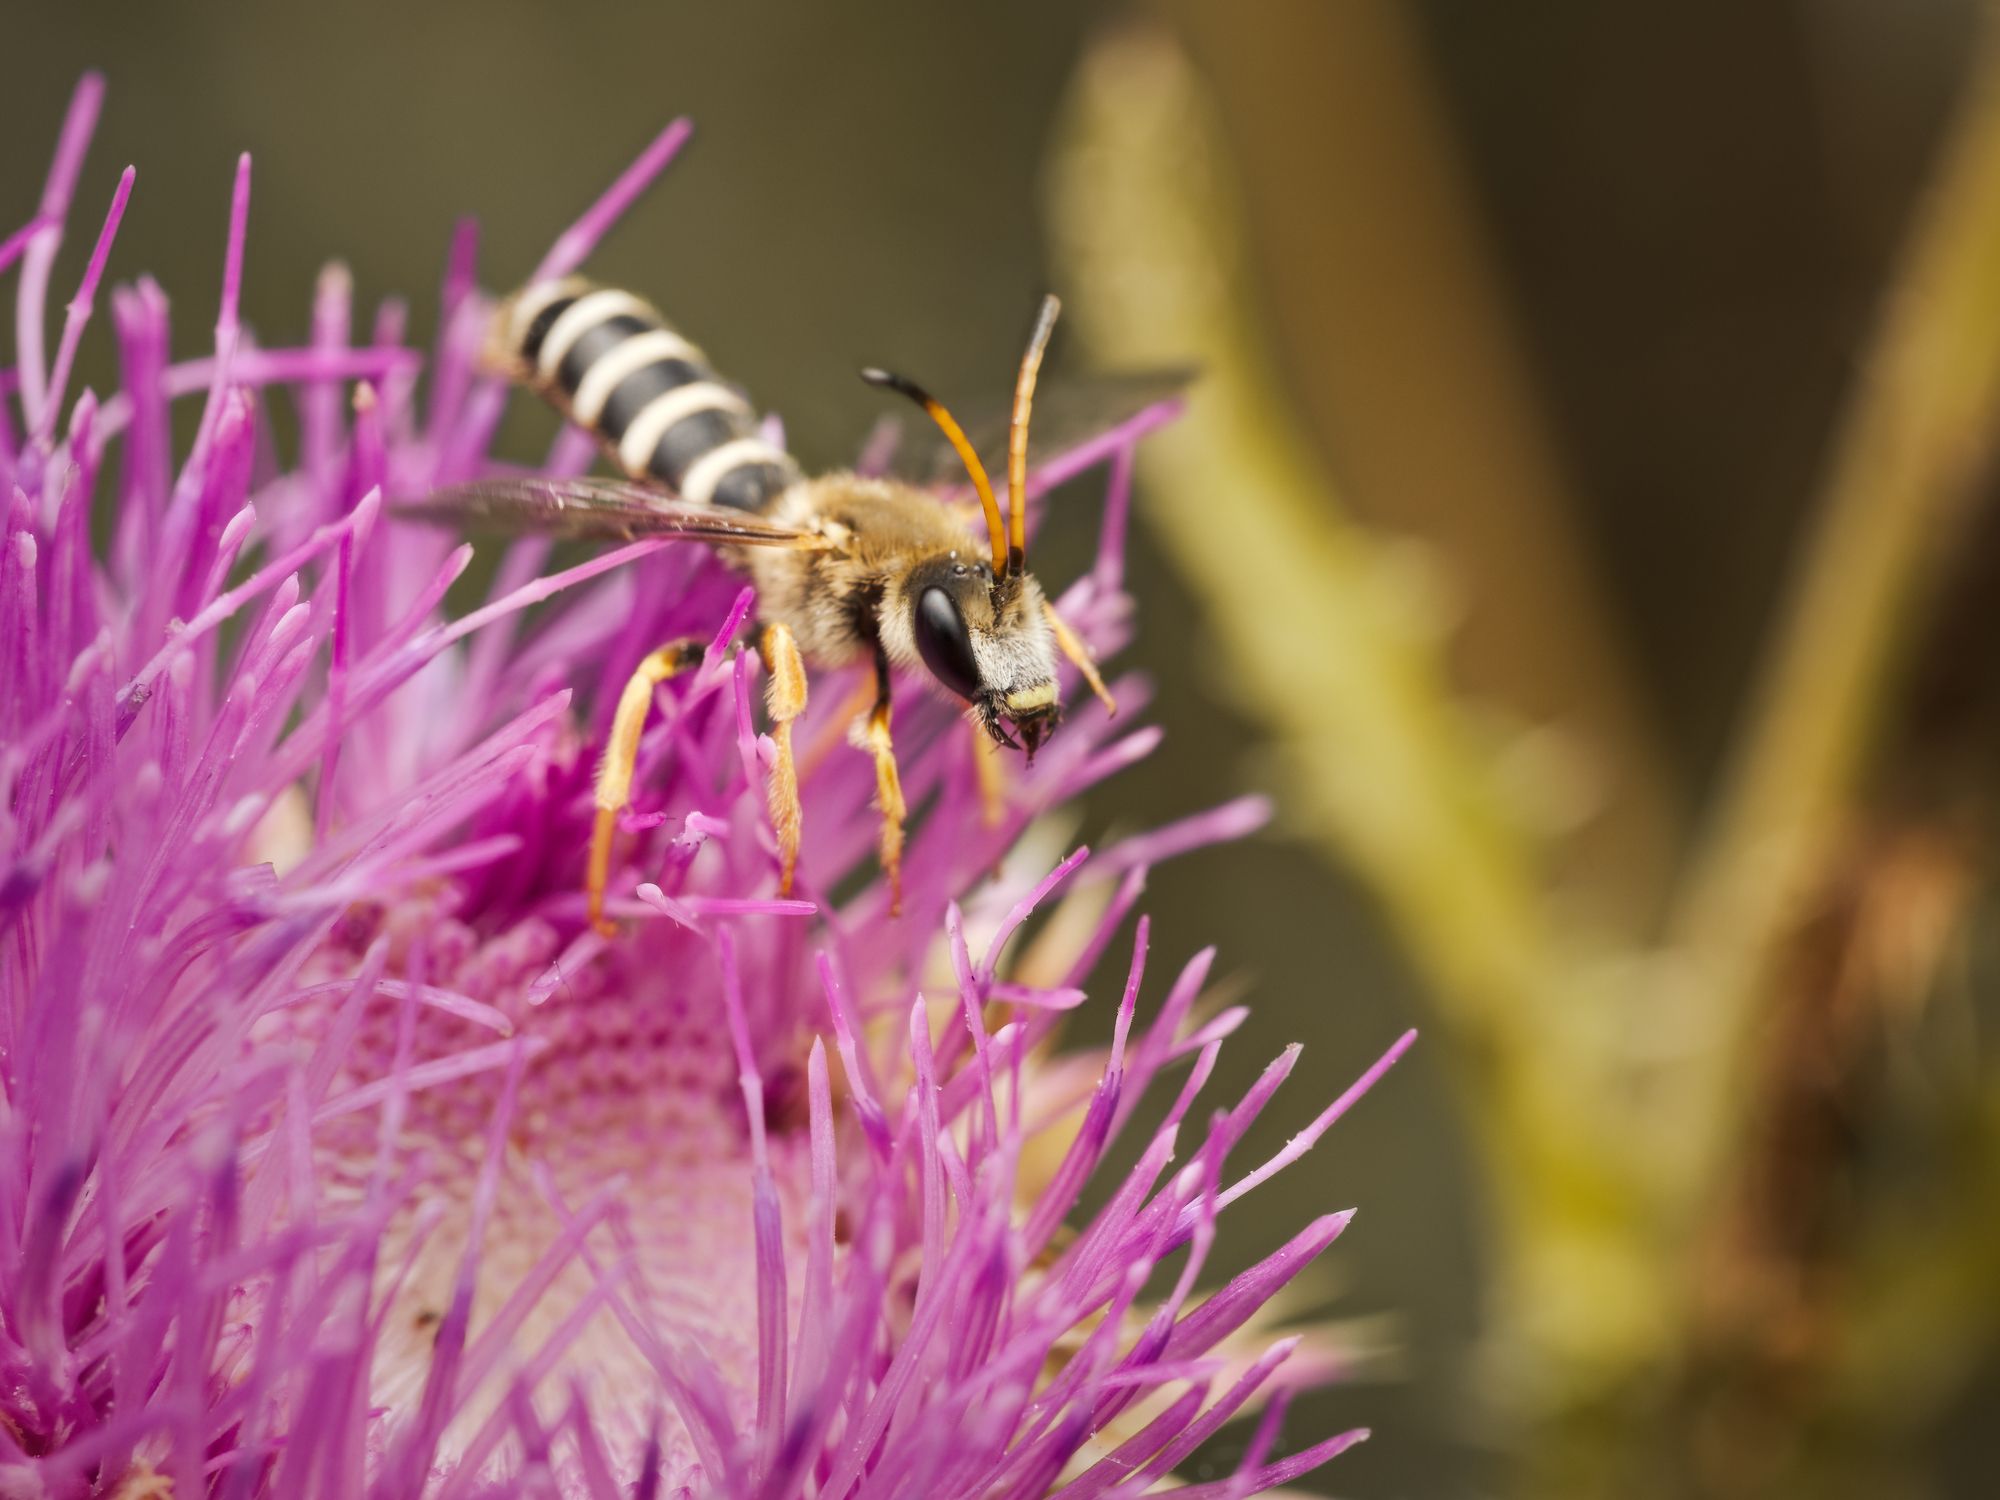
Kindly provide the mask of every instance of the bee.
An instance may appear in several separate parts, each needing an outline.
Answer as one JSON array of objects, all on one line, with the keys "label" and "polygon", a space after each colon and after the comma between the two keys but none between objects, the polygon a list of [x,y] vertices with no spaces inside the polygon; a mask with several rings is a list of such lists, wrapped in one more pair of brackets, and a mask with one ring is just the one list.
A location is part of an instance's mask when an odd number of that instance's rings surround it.
[{"label": "bee", "polygon": [[[527,286],[500,304],[492,325],[488,361],[595,436],[624,479],[495,479],[443,489],[404,511],[457,524],[603,539],[669,536],[707,542],[750,577],[756,588],[774,758],[767,795],[779,850],[781,891],[791,892],[802,823],[790,727],[807,705],[807,669],[872,663],[876,695],[854,738],[874,757],[881,824],[879,856],[897,910],[905,807],[891,738],[892,678],[897,669],[926,672],[993,742],[1034,755],[1061,720],[1057,654],[1067,657],[1110,711],[1116,708],[1087,649],[1059,616],[1026,563],[1026,509],[1029,419],[1042,361],[1060,309],[1056,297],[1045,297],[1018,372],[1006,434],[1007,514],[978,451],[949,411],[915,382],[886,370],[864,369],[862,378],[917,403],[939,427],[977,492],[987,532],[983,554],[959,514],[917,483],[841,471],[809,478],[791,455],[767,440],[745,396],[716,376],[704,353],[634,294],[569,278]],[[618,817],[628,804],[641,731],[656,687],[701,662],[702,644],[679,640],[648,654],[622,692],[598,776],[586,891],[589,921],[601,931]]]}]

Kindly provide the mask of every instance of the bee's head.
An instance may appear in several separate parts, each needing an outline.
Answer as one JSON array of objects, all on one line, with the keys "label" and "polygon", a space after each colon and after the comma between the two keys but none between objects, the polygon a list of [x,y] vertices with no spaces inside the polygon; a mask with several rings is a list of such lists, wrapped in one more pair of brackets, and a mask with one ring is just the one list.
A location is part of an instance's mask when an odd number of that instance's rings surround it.
[{"label": "bee's head", "polygon": [[1053,640],[1041,587],[1026,569],[1029,413],[1040,367],[1060,306],[1055,296],[1044,297],[1017,377],[1008,437],[1008,512],[1005,518],[982,460],[951,414],[912,380],[877,368],[862,371],[865,381],[901,392],[926,410],[957,451],[980,498],[991,549],[991,564],[964,561],[955,553],[913,573],[894,628],[907,624],[914,650],[939,682],[971,703],[982,725],[997,742],[1025,749],[1030,759],[1058,723],[1060,707]]},{"label": "bee's head", "polygon": [[1030,758],[1059,721],[1060,706],[1053,641],[1043,614],[1041,589],[1032,575],[1016,572],[996,580],[989,566],[952,556],[915,569],[904,583],[906,619],[915,653],[943,686],[969,703],[982,726],[999,743],[1025,749]]}]

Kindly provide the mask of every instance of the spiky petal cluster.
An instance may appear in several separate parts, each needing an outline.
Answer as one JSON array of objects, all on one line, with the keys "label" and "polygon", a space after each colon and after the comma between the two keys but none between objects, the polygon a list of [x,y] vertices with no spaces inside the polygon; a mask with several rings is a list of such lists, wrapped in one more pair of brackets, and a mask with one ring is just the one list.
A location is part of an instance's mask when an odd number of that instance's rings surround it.
[{"label": "spiky petal cluster", "polygon": [[[897,727],[916,831],[899,921],[872,873],[871,771],[841,741],[852,683],[824,678],[800,730],[808,844],[798,899],[778,899],[760,791],[768,745],[754,732],[755,656],[726,651],[661,695],[616,887],[623,933],[607,942],[581,920],[592,755],[618,687],[642,652],[686,634],[728,644],[753,604],[737,578],[697,550],[640,544],[549,574],[544,544],[520,541],[500,556],[486,603],[453,620],[440,609],[470,550],[386,517],[382,500],[484,472],[504,390],[477,372],[482,316],[469,231],[454,244],[428,362],[389,305],[354,343],[346,279],[323,277],[306,347],[262,349],[237,322],[250,171],[239,165],[213,353],[175,363],[164,295],[147,279],[111,296],[122,388],[65,405],[70,373],[133,179],[125,174],[51,361],[43,348],[44,294],[99,98],[88,79],[72,105],[40,212],[0,247],[0,270],[19,262],[18,354],[0,411],[0,1495],[359,1495],[1104,1496],[1148,1492],[1217,1426],[1318,1372],[1296,1340],[1242,1340],[1253,1314],[1346,1223],[1332,1214],[1211,1296],[1195,1296],[1221,1209],[1304,1150],[1374,1075],[1332,1105],[1273,1162],[1233,1177],[1225,1158],[1291,1066],[1287,1053],[1244,1098],[1187,1126],[1236,1012],[1199,1015],[1204,953],[1138,1025],[1146,926],[1140,921],[1113,1044],[1078,1091],[1045,1044],[1136,903],[1151,862],[1254,824],[1261,810],[1236,804],[1032,878],[1006,855],[1039,816],[1153,747],[1086,707],[987,817],[971,740],[949,711],[910,695]],[[1038,487],[1112,458],[1105,552],[1062,607],[1102,649],[1124,629],[1118,563],[1131,448],[1158,410],[1039,474]],[[673,127],[557,246],[541,273],[570,269],[681,144]],[[1248,1494],[1313,1466],[1356,1434],[1273,1459],[1276,1399],[1233,1477],[1182,1494]],[[1127,1172],[1078,1201],[1152,1083],[1186,1074]],[[278,466],[266,422],[274,399],[296,408],[298,460]],[[202,398],[192,449],[172,462],[173,403]],[[543,467],[574,473],[590,452],[567,434]],[[1060,907],[1030,951],[1013,942],[1031,912]]]}]

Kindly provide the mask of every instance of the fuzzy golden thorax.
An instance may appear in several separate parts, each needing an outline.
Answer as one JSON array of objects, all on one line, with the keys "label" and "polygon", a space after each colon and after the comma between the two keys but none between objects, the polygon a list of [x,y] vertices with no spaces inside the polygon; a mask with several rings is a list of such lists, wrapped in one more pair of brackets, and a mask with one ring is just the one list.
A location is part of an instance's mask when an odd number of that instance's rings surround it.
[{"label": "fuzzy golden thorax", "polygon": [[928,491],[893,482],[837,474],[797,485],[778,502],[773,519],[820,530],[838,544],[825,552],[754,552],[743,559],[757,581],[763,616],[790,626],[807,660],[828,665],[851,661],[879,647],[892,665],[923,669],[944,688],[961,698],[996,741],[1033,750],[1046,739],[1060,712],[1053,639],[1045,619],[1043,591],[1031,574],[1018,573],[997,579],[957,517]]}]

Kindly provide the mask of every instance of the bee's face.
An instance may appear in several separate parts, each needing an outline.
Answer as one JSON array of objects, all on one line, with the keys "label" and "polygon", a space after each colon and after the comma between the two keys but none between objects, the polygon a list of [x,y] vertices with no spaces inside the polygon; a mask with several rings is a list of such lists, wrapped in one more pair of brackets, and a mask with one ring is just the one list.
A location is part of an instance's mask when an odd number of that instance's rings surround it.
[{"label": "bee's face", "polygon": [[1031,575],[1016,575],[995,586],[990,569],[983,564],[951,559],[916,569],[905,583],[907,623],[915,653],[940,684],[972,705],[980,723],[997,742],[1024,748],[1030,756],[1055,728],[1060,712],[1053,643],[1042,610],[1042,591]]}]

